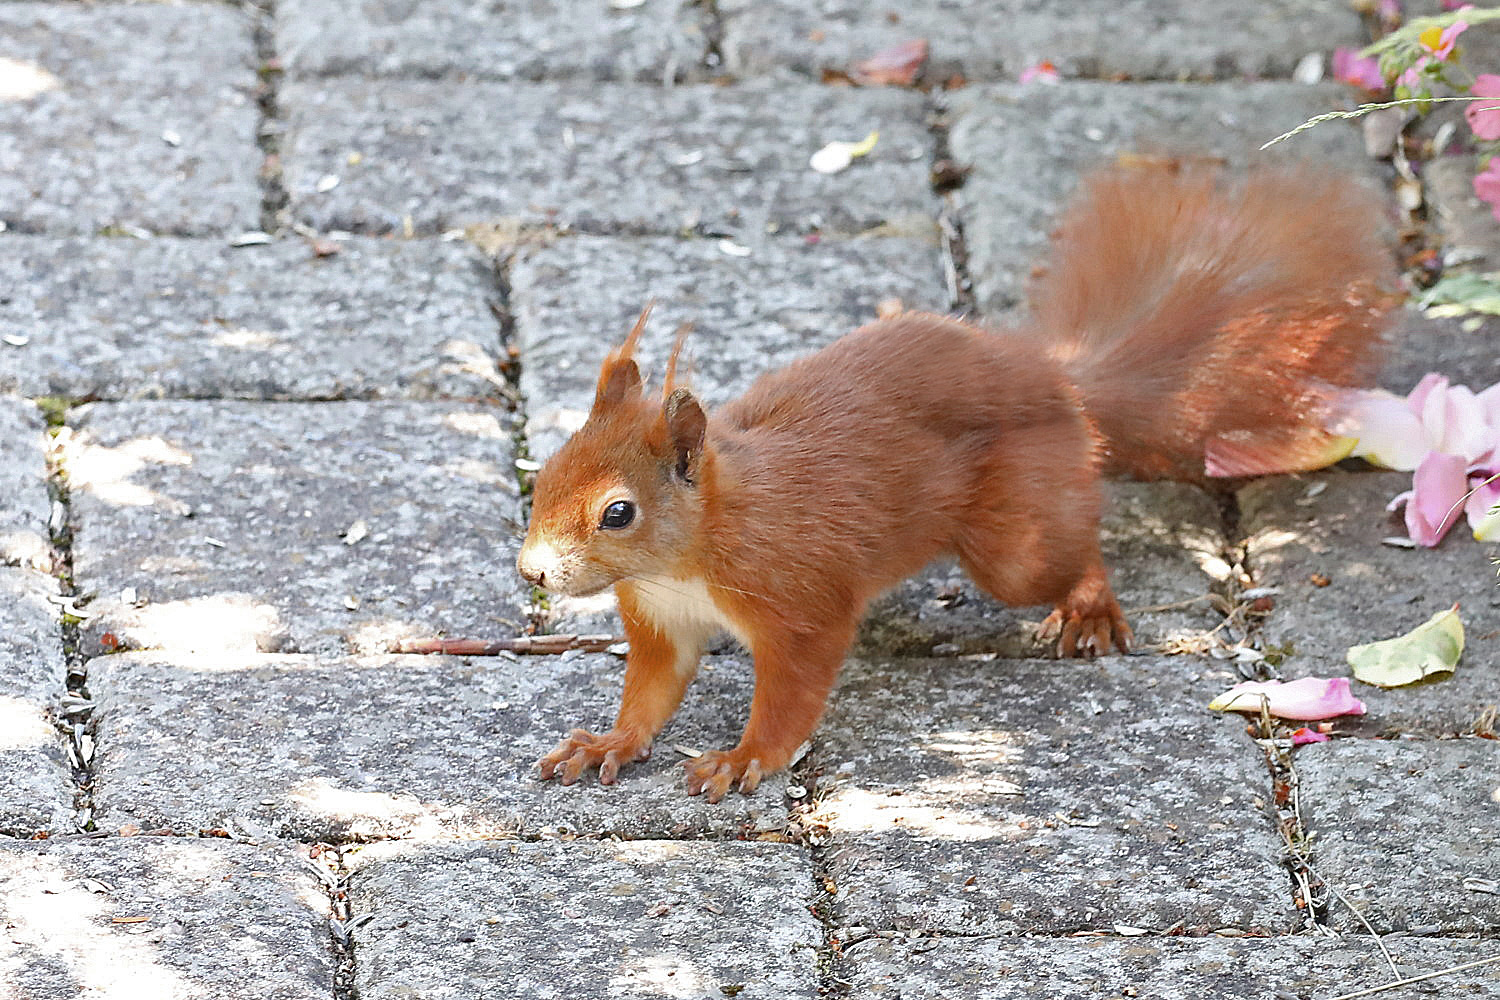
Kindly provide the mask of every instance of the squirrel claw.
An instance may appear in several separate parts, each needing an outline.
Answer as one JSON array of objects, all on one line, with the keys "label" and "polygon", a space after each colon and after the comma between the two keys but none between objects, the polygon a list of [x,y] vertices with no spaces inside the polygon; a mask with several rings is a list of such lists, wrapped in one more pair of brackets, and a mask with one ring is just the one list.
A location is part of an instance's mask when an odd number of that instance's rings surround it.
[{"label": "squirrel claw", "polygon": [[710,803],[719,803],[737,781],[740,794],[749,795],[755,791],[763,777],[763,770],[760,761],[754,757],[746,759],[738,751],[711,751],[686,764],[688,794],[695,796],[705,792]]},{"label": "squirrel claw", "polygon": [[575,784],[587,769],[598,767],[601,784],[615,784],[620,767],[629,762],[648,759],[650,752],[649,741],[642,743],[631,733],[614,730],[599,736],[584,729],[574,729],[554,750],[537,761],[541,780],[548,780],[560,774],[562,785]]}]

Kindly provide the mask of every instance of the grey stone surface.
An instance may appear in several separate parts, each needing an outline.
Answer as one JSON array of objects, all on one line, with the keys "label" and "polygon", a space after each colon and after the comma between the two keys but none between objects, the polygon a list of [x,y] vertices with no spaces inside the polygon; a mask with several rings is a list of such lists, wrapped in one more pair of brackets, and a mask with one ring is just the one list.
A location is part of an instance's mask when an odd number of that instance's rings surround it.
[{"label": "grey stone surface", "polygon": [[85,997],[149,996],[163,1000],[191,1000],[207,996],[236,1000],[309,1000],[330,996],[335,961],[327,928],[328,904],[322,886],[292,851],[280,846],[251,847],[230,842],[156,837],[24,843],[0,841],[0,920],[7,930],[0,938],[0,978],[11,997],[44,1000]]},{"label": "grey stone surface", "polygon": [[57,832],[67,828],[75,791],[64,740],[56,725],[57,702],[66,687],[59,620],[60,609],[47,600],[58,593],[55,580],[38,572],[0,566],[0,776],[0,834],[28,835],[44,830]]},{"label": "grey stone surface", "polygon": [[[285,179],[296,217],[319,228],[426,232],[503,218],[612,231],[620,229],[669,233],[692,227],[757,234],[769,226],[849,232],[930,214],[936,209],[926,176],[930,147],[920,95],[894,90],[855,91],[804,84],[756,82],[732,88],[695,84],[667,89],[631,84],[601,87],[575,83],[461,83],[339,79],[287,85],[281,93],[289,124],[284,144]],[[860,140],[877,127],[882,135],[876,149],[841,174],[825,176],[809,168],[809,157],[830,140]]]},{"label": "grey stone surface", "polygon": [[722,48],[729,70],[755,74],[785,67],[815,75],[824,70],[843,70],[889,46],[918,37],[930,41],[928,80],[941,82],[957,72],[971,80],[1015,79],[1024,67],[1049,59],[1065,77],[1162,79],[1256,77],[1287,77],[1307,52],[1365,44],[1366,37],[1356,13],[1339,0],[1283,0],[1253,4],[1209,4],[1187,0],[1087,0],[1061,5],[1012,0],[958,6],[942,0],[876,6],[841,0],[795,3],[785,0],[723,0],[717,5],[727,23]]},{"label": "grey stone surface", "polygon": [[249,17],[227,6],[207,4],[92,5],[18,2],[0,4],[0,57],[16,64],[0,97],[0,133],[12,138],[0,148],[0,220],[15,230],[90,234],[107,227],[136,227],[158,232],[194,234],[255,227],[260,204],[252,31]]},{"label": "grey stone surface", "polygon": [[46,479],[45,457],[47,442],[42,414],[30,401],[10,396],[0,396],[0,565],[25,567],[45,571],[50,570],[52,562],[48,525],[50,510]]},{"label": "grey stone surface", "polygon": [[471,0],[428,0],[416,5],[395,0],[287,0],[276,7],[276,47],[289,71],[297,76],[339,74],[533,80],[568,77],[655,82],[704,76],[707,10],[686,0],[651,0],[633,7],[580,0],[502,0],[477,4]]},{"label": "grey stone surface", "polygon": [[1239,720],[1216,718],[1204,706],[1234,678],[1211,661],[1189,658],[1110,658],[1093,661],[908,661],[854,664],[847,668],[820,739],[816,758],[824,776],[815,821],[827,826],[833,839],[828,856],[842,923],[866,928],[970,935],[1109,929],[1117,923],[1162,932],[1177,925],[1192,934],[1219,928],[1287,930],[1293,921],[1274,823],[1265,813],[1265,765],[1246,743]]},{"label": "grey stone surface", "polygon": [[350,893],[353,916],[374,915],[354,933],[358,995],[368,1000],[416,997],[535,1000],[582,997],[811,998],[819,995],[818,951],[822,928],[807,908],[812,899],[811,867],[806,852],[788,845],[731,843],[544,843],[423,846],[385,843],[354,853]]},{"label": "grey stone surface", "polygon": [[0,243],[0,285],[12,289],[0,301],[0,327],[30,342],[0,351],[0,388],[35,395],[101,398],[204,397],[297,398],[431,396],[497,397],[504,382],[496,368],[500,329],[486,302],[494,295],[494,278],[483,255],[460,243],[357,239],[340,245],[338,254],[320,259],[306,241],[295,239],[237,249],[220,240],[58,239],[15,235]]},{"label": "grey stone surface", "polygon": [[238,828],[314,840],[539,833],[677,837],[784,829],[786,775],[770,777],[754,796],[731,795],[717,807],[685,794],[677,744],[699,749],[730,748],[737,740],[750,702],[750,669],[738,661],[713,658],[660,738],[650,761],[627,766],[616,786],[600,786],[593,775],[573,786],[537,780],[535,762],[575,726],[607,731],[618,706],[622,660],[602,654],[507,658],[387,657],[351,660],[290,656],[174,657],[136,652],[91,660],[89,686],[97,702],[96,819],[102,827]]},{"label": "grey stone surface", "polygon": [[1440,372],[1457,384],[1465,384],[1478,391],[1500,381],[1500,318],[1492,316],[1470,316],[1462,318],[1434,318],[1408,307],[1399,313],[1390,337],[1391,345],[1380,381],[1381,386],[1404,396],[1429,372]]},{"label": "grey stone surface", "polygon": [[[1452,741],[1398,741],[1343,740],[1303,747],[1295,756],[1304,829],[1311,837],[1313,860],[1319,874],[1363,912],[1365,918],[1379,933],[1437,927],[1447,934],[1500,931],[1500,894],[1493,891],[1500,877],[1500,742],[1472,738]],[[1329,922],[1346,933],[1359,933],[1364,924],[1341,902],[1330,901]],[[1478,890],[1465,885],[1471,879],[1481,884]]]},{"label": "grey stone surface", "polygon": [[[1105,561],[1120,602],[1135,633],[1135,649],[1147,649],[1204,635],[1223,619],[1208,600],[1209,592],[1221,589],[1230,571],[1223,558],[1219,513],[1214,499],[1201,490],[1185,484],[1110,482],[1105,485],[1109,499],[1100,532]],[[865,651],[904,655],[929,655],[939,646],[964,653],[994,652],[1006,656],[1035,655],[1043,649],[1034,639],[1034,626],[1050,612],[1051,608],[1011,609],[998,604],[951,564],[943,563],[905,581],[873,606],[863,626],[862,641]]]},{"label": "grey stone surface", "polygon": [[[1224,940],[1101,937],[1085,939],[951,939],[902,942],[876,938],[858,943],[846,950],[856,996],[873,1000],[944,1000],[954,997],[976,1000],[1149,997],[1155,1000],[1260,1000],[1273,996],[1287,1000],[1308,1000],[1386,984],[1393,978],[1374,942],[1350,936],[1346,938],[1279,937]],[[1404,976],[1411,977],[1488,956],[1485,942],[1404,939],[1386,944]],[[1405,988],[1408,996],[1461,997],[1465,1000],[1500,997],[1500,967],[1491,966]]]},{"label": "grey stone surface", "polygon": [[1338,719],[1339,730],[1368,734],[1396,731],[1436,735],[1472,731],[1482,713],[1500,702],[1500,591],[1493,562],[1495,546],[1474,542],[1462,521],[1436,550],[1406,549],[1382,545],[1381,538],[1406,535],[1404,525],[1384,509],[1388,500],[1411,486],[1410,473],[1329,471],[1306,476],[1267,478],[1240,491],[1241,524],[1248,539],[1248,561],[1257,584],[1279,588],[1273,611],[1262,624],[1266,643],[1291,648],[1293,654],[1280,667],[1284,676],[1348,676],[1347,647],[1402,634],[1458,601],[1467,647],[1456,673],[1448,680],[1388,690],[1355,683],[1355,694],[1366,702],[1368,715]]},{"label": "grey stone surface", "polygon": [[46,442],[41,412],[28,401],[0,395],[0,776],[0,833],[26,834],[63,828],[73,801],[72,779],[63,740],[55,725],[56,704],[65,686],[57,581],[48,574],[52,561],[47,525],[49,510],[44,454]]},{"label": "grey stone surface", "polygon": [[395,639],[443,634],[486,637],[515,634],[523,624],[523,592],[513,564],[518,535],[519,504],[506,413],[479,403],[279,403],[167,401],[91,405],[76,412],[66,456],[75,529],[74,570],[79,589],[97,593],[85,631],[86,652],[107,651],[101,635],[111,632],[122,646],[220,651],[251,649],[302,651],[387,650]]},{"label": "grey stone surface", "polygon": [[1500,262],[1500,226],[1489,207],[1474,194],[1473,177],[1481,169],[1477,156],[1442,156],[1425,165],[1422,174],[1429,215],[1436,222],[1442,245],[1444,263],[1449,266],[1472,264],[1479,268],[1492,269]]},{"label": "grey stone surface", "polygon": [[949,305],[936,244],[905,238],[865,238],[808,244],[792,238],[762,240],[749,244],[749,256],[730,256],[716,240],[659,238],[617,239],[577,236],[520,255],[513,266],[511,282],[517,341],[525,361],[520,382],[528,415],[527,436],[533,457],[547,457],[582,423],[591,404],[599,366],[605,355],[622,341],[645,303],[654,298],[657,304],[637,351],[643,369],[659,381],[679,323],[695,323],[684,353],[692,368],[688,383],[712,407],[743,393],[757,376],[827,344],[860,325],[875,320],[878,303],[895,297],[909,308],[944,312]]},{"label": "grey stone surface", "polygon": [[980,308],[994,315],[1021,305],[1025,279],[1040,256],[1063,203],[1084,173],[1130,151],[1223,158],[1236,168],[1263,161],[1332,160],[1347,170],[1373,174],[1376,168],[1364,159],[1359,132],[1345,122],[1322,125],[1263,153],[1257,147],[1311,117],[1348,103],[1348,92],[1337,85],[1306,86],[1287,83],[1263,82],[1214,85],[1065,83],[1057,85],[998,85],[969,87],[949,95],[952,156],[974,168],[965,185],[954,194],[963,219],[975,292]]}]

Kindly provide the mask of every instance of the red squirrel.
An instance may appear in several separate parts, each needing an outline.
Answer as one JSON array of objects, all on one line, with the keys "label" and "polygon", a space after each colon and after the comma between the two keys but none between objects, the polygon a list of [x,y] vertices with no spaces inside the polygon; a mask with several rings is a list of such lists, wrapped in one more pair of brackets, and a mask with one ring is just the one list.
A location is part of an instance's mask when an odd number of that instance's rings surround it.
[{"label": "red squirrel", "polygon": [[687,764],[687,792],[717,802],[733,787],[749,795],[765,775],[783,768],[814,731],[867,604],[882,591],[943,555],[953,555],[978,585],[1007,605],[1054,607],[1041,630],[1063,656],[1128,650],[1132,636],[1109,582],[1098,544],[1102,474],[1202,480],[1206,453],[1231,474],[1323,464],[1325,403],[1334,387],[1367,383],[1396,287],[1378,199],[1349,178],[1302,169],[1261,170],[1235,181],[1205,170],[1156,166],[1110,168],[1088,179],[1054,235],[1049,261],[1031,279],[1029,318],[1008,330],[990,330],[954,317],[909,312],[871,323],[755,382],[746,393],[709,415],[689,389],[675,384],[680,335],[659,398],[645,392],[634,351],[651,306],[603,364],[588,420],[536,476],[531,521],[517,564],[523,578],[554,593],[583,597],[614,587],[628,644],[622,704],[611,732],[575,730],[539,762],[541,777],[571,784],[591,767],[607,785],[629,761],[642,760],[682,697],[712,636],[728,631],[752,653],[756,680],[747,727],[735,749],[705,753]]}]

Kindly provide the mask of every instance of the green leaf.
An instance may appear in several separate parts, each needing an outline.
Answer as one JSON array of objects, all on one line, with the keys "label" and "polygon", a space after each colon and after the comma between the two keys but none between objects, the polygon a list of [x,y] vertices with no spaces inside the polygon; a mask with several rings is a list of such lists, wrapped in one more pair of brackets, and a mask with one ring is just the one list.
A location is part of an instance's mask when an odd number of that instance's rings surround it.
[{"label": "green leaf", "polygon": [[1456,273],[1444,277],[1416,299],[1415,305],[1434,318],[1460,317],[1472,314],[1500,315],[1500,273]]},{"label": "green leaf", "polygon": [[1440,679],[1453,673],[1464,648],[1463,627],[1455,606],[1436,615],[1403,636],[1351,647],[1345,655],[1357,680],[1379,687],[1390,688],[1411,684],[1430,678]]}]

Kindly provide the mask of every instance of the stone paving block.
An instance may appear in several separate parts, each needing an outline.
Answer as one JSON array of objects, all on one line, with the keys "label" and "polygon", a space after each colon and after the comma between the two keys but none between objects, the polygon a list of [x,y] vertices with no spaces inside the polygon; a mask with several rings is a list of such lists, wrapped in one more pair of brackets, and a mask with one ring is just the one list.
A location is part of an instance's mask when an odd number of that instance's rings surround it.
[{"label": "stone paving block", "polygon": [[629,9],[585,0],[528,0],[524,2],[474,4],[463,0],[426,0],[418,6],[394,0],[287,0],[276,7],[275,47],[293,76],[351,75],[501,79],[585,78],[658,82],[703,76],[708,41],[704,32],[705,8],[684,0],[652,0]]},{"label": "stone paving block", "polygon": [[[1273,996],[1287,1000],[1310,1000],[1384,984],[1394,977],[1370,939],[1298,937],[1211,939],[1101,937],[1081,939],[927,939],[905,942],[874,938],[851,945],[845,952],[856,996],[878,1000],[1009,1000],[1149,997],[1155,1000],[1263,1000]],[[1405,976],[1412,977],[1488,956],[1487,942],[1402,939],[1386,945]],[[1500,967],[1488,966],[1410,987],[1393,995],[1472,999],[1500,997]]]},{"label": "stone paving block", "polygon": [[1252,4],[1146,0],[1085,0],[1060,6],[1019,0],[960,5],[941,0],[875,5],[839,0],[799,3],[788,0],[720,0],[717,6],[725,21],[722,49],[728,70],[739,73],[762,73],[785,67],[816,76],[825,70],[842,70],[892,45],[915,38],[927,38],[931,49],[925,79],[941,82],[957,72],[971,80],[1015,79],[1024,67],[1049,59],[1065,77],[1162,79],[1256,77],[1287,77],[1306,53],[1341,46],[1359,48],[1367,39],[1357,14],[1342,0],[1289,0]]},{"label": "stone paving block", "polygon": [[1330,160],[1344,169],[1377,171],[1363,155],[1360,134],[1348,123],[1326,123],[1265,152],[1256,152],[1261,144],[1318,114],[1350,103],[1348,91],[1336,85],[1306,86],[1288,83],[1261,82],[1218,85],[1064,83],[1056,86],[991,85],[965,88],[950,94],[950,144],[954,158],[974,168],[965,185],[954,194],[962,216],[975,293],[981,308],[994,315],[1021,305],[1026,277],[1042,254],[1060,209],[1084,173],[1127,152],[1163,153],[1225,159],[1235,168],[1263,161]]},{"label": "stone paving block", "polygon": [[506,413],[479,403],[264,403],[169,401],[91,405],[78,411],[66,456],[75,528],[74,571],[80,590],[96,592],[83,638],[87,653],[108,651],[101,635],[111,633],[120,645],[213,651],[257,649],[292,652],[384,651],[397,639],[441,634],[486,637],[515,634],[522,626],[525,595],[513,564],[518,538],[519,503]]},{"label": "stone paving block", "polygon": [[112,238],[68,239],[17,236],[6,239],[0,261],[0,284],[11,290],[0,301],[0,328],[29,339],[27,345],[0,351],[0,388],[36,395],[100,398],[210,397],[295,398],[430,396],[498,397],[504,381],[495,368],[500,329],[487,304],[494,293],[494,273],[480,253],[460,243],[357,239],[341,244],[337,255],[320,259],[302,239],[236,249],[221,241],[163,238],[145,242]]},{"label": "stone paving block", "polygon": [[222,232],[256,227],[259,207],[255,58],[250,17],[228,6],[209,4],[93,5],[17,2],[0,4],[0,57],[7,63],[7,86],[0,96],[0,132],[11,139],[0,147],[0,220],[14,230],[90,234],[112,226],[182,234]]},{"label": "stone paving block", "polygon": [[[1205,634],[1222,620],[1206,597],[1227,578],[1217,504],[1206,492],[1185,484],[1110,482],[1105,485],[1109,500],[1099,533],[1113,585],[1135,633],[1137,650]],[[1036,655],[1043,648],[1034,640],[1034,627],[1052,610],[1048,608],[1014,609],[999,604],[982,591],[954,564],[945,562],[903,582],[871,608],[861,632],[864,652],[920,656],[947,651],[1023,656]]]},{"label": "stone paving block", "polygon": [[[760,82],[729,88],[709,84],[664,88],[632,84],[600,86],[577,83],[463,83],[337,79],[287,85],[280,96],[289,121],[284,146],[285,181],[296,217],[321,229],[427,232],[500,219],[574,226],[590,230],[675,232],[691,228],[759,235],[768,227],[854,232],[935,214],[937,204],[926,179],[930,149],[921,94],[891,89],[858,91],[807,84]],[[812,171],[808,158],[831,139],[859,140],[876,128],[881,134],[875,150],[842,173],[830,176]]]},{"label": "stone paving block", "polygon": [[150,837],[22,843],[0,841],[0,921],[7,930],[0,938],[0,983],[20,991],[4,996],[42,1000],[87,997],[149,996],[163,1000],[190,1000],[210,996],[227,1000],[312,1000],[330,995],[335,963],[328,931],[329,908],[323,886],[293,851],[279,846],[254,847],[223,841]]},{"label": "stone paving block", "polygon": [[49,572],[52,562],[48,527],[50,504],[46,480],[45,457],[47,442],[42,414],[31,401],[11,396],[0,396],[0,566],[19,566]]},{"label": "stone paving block", "polygon": [[[1317,872],[1361,910],[1378,933],[1436,927],[1445,933],[1495,933],[1500,927],[1500,766],[1500,742],[1471,738],[1462,740],[1410,741],[1341,740],[1299,748],[1295,757],[1304,830],[1310,835]],[[1329,902],[1329,924],[1345,932],[1358,934],[1365,925],[1335,898]]]},{"label": "stone paving block", "polygon": [[1185,657],[1107,657],[1093,662],[940,660],[856,663],[847,668],[818,742],[817,763],[824,777],[815,819],[830,830],[829,869],[838,890],[839,918],[853,935],[858,928],[970,935],[1063,932],[1123,924],[1160,932],[1178,926],[1193,934],[1222,927],[1286,931],[1295,922],[1273,822],[1264,812],[1269,784],[1261,756],[1244,738],[1240,721],[1213,717],[1205,704],[1235,677],[1211,661]]},{"label": "stone paving block", "polygon": [[1259,585],[1279,588],[1274,609],[1262,624],[1266,644],[1292,647],[1293,654],[1280,667],[1284,676],[1344,676],[1350,672],[1344,657],[1349,646],[1400,635],[1457,601],[1465,627],[1466,649],[1457,672],[1448,680],[1387,690],[1357,683],[1355,694],[1366,702],[1368,715],[1338,719],[1338,729],[1365,734],[1398,731],[1436,735],[1471,731],[1486,709],[1500,703],[1500,582],[1496,579],[1495,546],[1475,542],[1461,522],[1436,550],[1396,548],[1382,544],[1381,538],[1406,535],[1402,523],[1384,510],[1386,502],[1412,485],[1410,473],[1329,471],[1300,477],[1273,477],[1251,484],[1240,491],[1241,525],[1247,537],[1249,565]]},{"label": "stone paving block", "polygon": [[1400,310],[1391,335],[1388,356],[1379,384],[1403,397],[1429,372],[1439,372],[1455,383],[1467,385],[1478,391],[1500,381],[1500,319],[1492,317],[1435,318],[1411,308]]},{"label": "stone paving block", "polygon": [[75,792],[65,742],[56,725],[56,705],[66,686],[58,608],[47,600],[57,594],[56,580],[39,572],[0,566],[0,776],[0,834],[29,835],[42,830],[66,830]]},{"label": "stone paving block", "polygon": [[91,660],[89,689],[97,700],[96,819],[107,830],[132,822],[149,829],[165,825],[181,831],[223,826],[310,840],[556,834],[644,836],[727,835],[786,827],[785,775],[774,776],[753,796],[732,795],[717,807],[685,794],[677,744],[700,749],[728,748],[737,741],[750,703],[750,668],[742,662],[712,657],[657,743],[651,761],[627,767],[616,786],[600,786],[593,775],[571,787],[536,779],[535,762],[574,727],[607,730],[618,706],[623,660],[601,654],[506,658],[379,657],[354,660],[288,656],[167,656],[145,652]]},{"label": "stone paving block", "polygon": [[582,997],[812,998],[818,995],[821,926],[811,911],[813,876],[806,852],[790,845],[651,841],[623,843],[494,843],[439,845],[381,844],[352,854],[351,914],[374,916],[354,932],[357,988],[363,1000],[421,997],[545,1000]]},{"label": "stone paving block", "polygon": [[600,362],[624,338],[646,301],[657,303],[637,352],[644,370],[659,380],[680,322],[695,323],[684,353],[691,363],[690,385],[713,407],[741,394],[759,375],[806,354],[875,319],[878,303],[895,297],[909,308],[943,312],[948,304],[937,245],[912,239],[875,238],[807,243],[790,239],[756,241],[748,256],[731,256],[715,240],[662,238],[614,239],[578,236],[520,255],[513,266],[511,300],[523,362],[521,388],[527,404],[529,446],[534,457],[549,457],[584,420],[592,400]]}]

